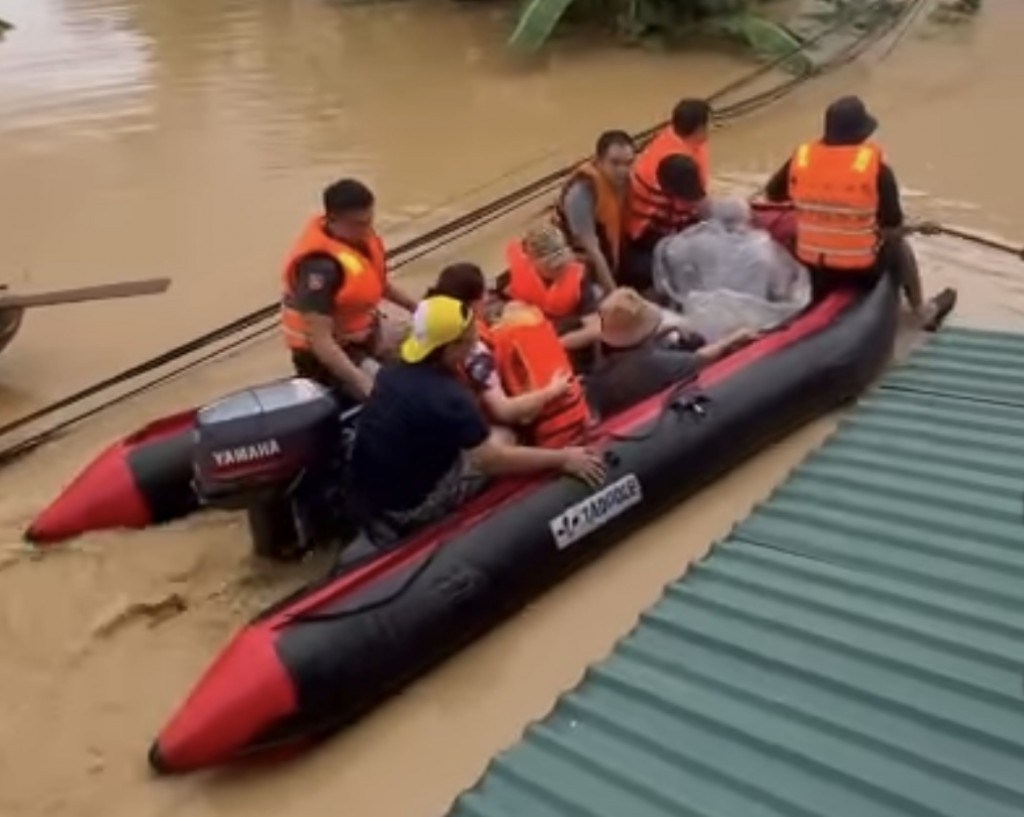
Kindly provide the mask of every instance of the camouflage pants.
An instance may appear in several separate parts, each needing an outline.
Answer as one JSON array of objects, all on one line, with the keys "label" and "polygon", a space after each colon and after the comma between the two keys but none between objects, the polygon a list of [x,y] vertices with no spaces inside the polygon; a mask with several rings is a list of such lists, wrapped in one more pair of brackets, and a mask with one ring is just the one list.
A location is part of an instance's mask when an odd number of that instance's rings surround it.
[{"label": "camouflage pants", "polygon": [[418,505],[412,508],[400,511],[389,511],[382,514],[382,522],[402,532],[422,527],[442,519],[482,492],[489,482],[488,478],[471,467],[464,455],[460,457],[450,470],[445,474],[427,497]]}]

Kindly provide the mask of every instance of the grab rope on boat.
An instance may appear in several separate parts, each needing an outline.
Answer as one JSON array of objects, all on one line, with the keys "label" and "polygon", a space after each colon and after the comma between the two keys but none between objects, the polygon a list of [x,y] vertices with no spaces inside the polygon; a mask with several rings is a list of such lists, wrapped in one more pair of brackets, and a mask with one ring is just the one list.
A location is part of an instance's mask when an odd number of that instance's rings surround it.
[{"label": "grab rope on boat", "polygon": [[942,225],[937,225],[937,232],[961,240],[991,249],[1013,255],[1024,262],[1024,246],[1014,246],[983,236]]},{"label": "grab rope on boat", "polygon": [[[46,417],[85,401],[230,338],[234,340],[157,377],[0,450],[0,467],[52,440],[73,425],[152,388],[199,365],[257,339],[275,329],[278,303],[274,302],[251,312],[175,347],[1,426],[0,437],[8,435]],[[536,200],[551,195],[582,161],[578,160],[403,243],[388,253],[391,269],[399,269]],[[724,124],[771,105],[806,82],[852,62],[894,29],[925,0],[911,0],[882,27],[867,28],[833,57],[750,97],[715,109],[711,117],[716,124]],[[744,88],[830,36],[888,7],[889,0],[877,0],[868,6],[857,8],[805,40],[797,47],[731,82],[706,99],[713,104]],[[668,122],[662,122],[633,135],[639,145],[644,146]]]}]

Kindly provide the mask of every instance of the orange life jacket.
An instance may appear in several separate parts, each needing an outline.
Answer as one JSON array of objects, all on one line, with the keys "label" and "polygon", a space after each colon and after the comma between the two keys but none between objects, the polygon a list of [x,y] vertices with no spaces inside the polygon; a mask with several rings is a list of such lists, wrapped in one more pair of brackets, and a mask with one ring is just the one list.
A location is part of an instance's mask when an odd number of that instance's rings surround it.
[{"label": "orange life jacket", "polygon": [[578,167],[562,187],[555,210],[555,222],[566,236],[573,242],[574,247],[578,252],[582,250],[569,228],[569,223],[565,213],[565,204],[566,194],[577,182],[584,181],[591,185],[596,200],[595,217],[596,231],[601,250],[611,269],[616,270],[619,263],[621,246],[625,231],[627,214],[626,197],[615,190],[603,174],[598,170],[593,161],[589,160]]},{"label": "orange life jacket", "polygon": [[579,261],[572,261],[556,280],[549,282],[542,278],[534,263],[525,250],[520,240],[514,240],[508,244],[506,255],[509,268],[509,282],[505,293],[511,299],[530,304],[542,310],[549,319],[560,319],[573,315],[580,307],[586,267]]},{"label": "orange life jacket", "polygon": [[[501,320],[491,328],[491,342],[500,379],[505,392],[512,397],[544,387],[560,372],[572,373],[571,363],[552,325],[538,308],[522,304],[506,310]],[[581,442],[592,418],[579,380],[573,374],[569,390],[562,397],[548,403],[530,426],[531,441],[539,447],[560,448]]]},{"label": "orange life jacket", "polygon": [[287,346],[295,350],[310,349],[310,337],[308,324],[303,314],[296,309],[294,300],[297,268],[300,261],[312,255],[327,255],[339,262],[344,274],[343,281],[334,298],[335,337],[340,341],[364,340],[374,326],[375,314],[384,294],[386,283],[386,258],[383,243],[375,233],[371,233],[367,242],[368,254],[330,236],[326,233],[322,216],[310,220],[291,252],[282,276],[282,299],[281,324]]},{"label": "orange life jacket", "polygon": [[790,196],[796,209],[796,257],[805,264],[842,271],[872,270],[878,257],[879,237],[877,214],[879,204],[878,179],[882,161],[882,151],[874,144],[831,146],[818,141],[800,146],[790,162],[789,181]]},{"label": "orange life jacket", "polygon": [[627,236],[635,241],[650,229],[660,235],[667,235],[677,231],[697,217],[692,205],[674,199],[662,191],[657,179],[657,167],[663,159],[674,154],[682,154],[692,157],[699,167],[702,184],[706,190],[709,182],[709,158],[706,142],[697,144],[680,139],[670,125],[660,131],[637,158],[632,170],[630,182],[630,210],[627,227]]}]

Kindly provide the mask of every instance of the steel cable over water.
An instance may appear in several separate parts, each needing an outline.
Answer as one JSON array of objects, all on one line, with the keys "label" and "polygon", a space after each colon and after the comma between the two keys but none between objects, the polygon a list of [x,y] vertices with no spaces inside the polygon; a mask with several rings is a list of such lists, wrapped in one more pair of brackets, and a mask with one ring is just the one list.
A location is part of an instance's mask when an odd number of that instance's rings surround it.
[{"label": "steel cable over water", "polygon": [[[190,369],[260,338],[276,328],[276,323],[264,323],[276,317],[279,305],[276,301],[1,426],[0,437],[6,436],[39,420],[196,353],[218,342],[246,332],[243,336],[189,361],[174,369],[0,450],[0,466],[5,465],[51,440],[73,425],[119,403],[138,395]],[[577,160],[511,192],[411,239],[394,248],[388,255],[392,270],[401,268],[555,191],[582,160]],[[883,26],[868,27],[833,57],[750,97],[714,110],[713,121],[722,125],[772,104],[808,81],[852,62],[914,12],[925,0],[911,0]],[[888,0],[877,0],[872,4],[854,10],[802,42],[799,46],[721,88],[706,99],[712,104],[744,88],[840,31],[888,8]],[[660,122],[633,135],[639,144],[645,145],[667,122]]]}]

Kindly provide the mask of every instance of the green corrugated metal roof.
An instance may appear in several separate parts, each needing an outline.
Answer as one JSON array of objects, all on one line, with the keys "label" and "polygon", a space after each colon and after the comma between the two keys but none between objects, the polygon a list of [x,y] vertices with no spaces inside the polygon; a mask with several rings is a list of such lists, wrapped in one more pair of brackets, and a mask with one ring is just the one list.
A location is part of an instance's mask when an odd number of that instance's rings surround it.
[{"label": "green corrugated metal roof", "polygon": [[454,804],[450,817],[1018,817],[1024,813],[1024,336],[947,329],[893,373],[844,422],[834,436],[647,613],[629,636],[512,749],[494,759],[482,780]]}]

